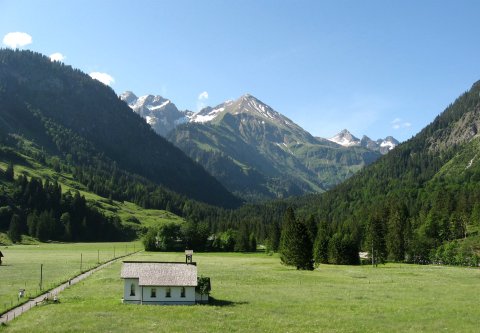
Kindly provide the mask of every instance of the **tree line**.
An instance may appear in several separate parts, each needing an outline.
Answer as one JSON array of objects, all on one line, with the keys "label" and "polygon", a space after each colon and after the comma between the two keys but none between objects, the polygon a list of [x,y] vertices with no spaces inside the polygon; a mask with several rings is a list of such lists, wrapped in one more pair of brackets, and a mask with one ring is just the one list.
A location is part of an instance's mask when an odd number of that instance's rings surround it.
[{"label": "tree line", "polygon": [[43,241],[51,240],[64,241],[116,241],[133,239],[135,235],[134,231],[123,225],[118,217],[108,217],[104,215],[95,208],[87,204],[86,198],[77,191],[62,192],[61,186],[55,181],[41,180],[34,177],[29,179],[25,176],[21,175],[14,179],[13,165],[11,163],[2,175],[4,179],[11,182],[11,188],[3,186],[0,193],[0,230],[6,230],[12,242],[20,242],[22,234],[28,235]]}]

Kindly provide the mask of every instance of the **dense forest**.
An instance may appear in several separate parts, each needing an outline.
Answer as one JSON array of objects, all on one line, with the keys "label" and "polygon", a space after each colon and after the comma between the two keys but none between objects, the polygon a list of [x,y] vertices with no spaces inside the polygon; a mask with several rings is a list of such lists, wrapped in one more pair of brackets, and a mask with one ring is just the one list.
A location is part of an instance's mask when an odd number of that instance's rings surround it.
[{"label": "dense forest", "polygon": [[85,199],[78,191],[73,192],[63,192],[60,186],[56,183],[33,178],[29,179],[21,175],[15,179],[13,164],[10,164],[0,177],[12,184],[8,190],[3,186],[0,193],[0,230],[8,230],[8,235],[13,242],[21,241],[21,234],[29,235],[41,241],[53,240],[64,241],[90,241],[107,240],[116,241],[135,238],[134,231],[123,226],[118,218],[105,216],[94,208],[88,205]]}]

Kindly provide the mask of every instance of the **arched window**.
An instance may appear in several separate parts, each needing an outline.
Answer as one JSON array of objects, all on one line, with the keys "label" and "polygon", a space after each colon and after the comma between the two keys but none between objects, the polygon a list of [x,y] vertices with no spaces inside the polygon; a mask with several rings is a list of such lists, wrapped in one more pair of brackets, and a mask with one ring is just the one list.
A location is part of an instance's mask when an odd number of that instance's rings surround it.
[{"label": "arched window", "polygon": [[133,282],[131,285],[130,292],[130,296],[135,296],[135,285]]}]

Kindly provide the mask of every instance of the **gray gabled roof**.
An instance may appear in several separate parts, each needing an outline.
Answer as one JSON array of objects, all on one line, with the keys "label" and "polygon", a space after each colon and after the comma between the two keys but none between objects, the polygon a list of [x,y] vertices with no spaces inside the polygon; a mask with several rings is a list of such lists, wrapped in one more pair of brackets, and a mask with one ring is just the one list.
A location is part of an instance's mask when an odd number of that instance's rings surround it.
[{"label": "gray gabled roof", "polygon": [[197,269],[196,265],[181,263],[157,262],[135,262],[127,261],[122,263],[121,278],[139,278],[139,286],[197,286]]}]

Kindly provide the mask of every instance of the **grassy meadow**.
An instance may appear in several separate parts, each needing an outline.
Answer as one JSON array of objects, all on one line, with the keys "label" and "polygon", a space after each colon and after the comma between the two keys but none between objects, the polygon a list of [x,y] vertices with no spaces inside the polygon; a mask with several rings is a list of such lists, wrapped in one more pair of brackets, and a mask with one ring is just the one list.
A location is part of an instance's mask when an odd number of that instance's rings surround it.
[{"label": "grassy meadow", "polygon": [[67,244],[41,243],[30,245],[1,246],[0,251],[4,254],[3,263],[0,267],[0,313],[18,303],[17,297],[19,289],[25,289],[27,298],[36,295],[40,292],[39,288],[40,276],[40,267],[43,263],[43,276],[42,289],[47,290],[80,273],[80,268],[84,271],[96,266],[98,261],[103,262],[110,260],[115,256],[123,255],[127,252],[133,252],[135,246],[138,251],[141,245],[138,241],[137,243],[71,243]]},{"label": "grassy meadow", "polygon": [[[199,274],[211,277],[213,302],[209,305],[183,306],[145,306],[120,304],[123,293],[123,281],[119,278],[121,263],[115,263],[60,294],[60,303],[40,306],[26,313],[0,329],[1,333],[34,331],[47,332],[292,332],[478,332],[480,270],[468,268],[389,264],[375,268],[368,266],[343,266],[323,265],[315,271],[298,271],[280,264],[278,257],[263,254],[195,253],[194,259],[198,264]],[[137,260],[182,261],[185,257],[180,253],[141,253],[128,258]]]}]

